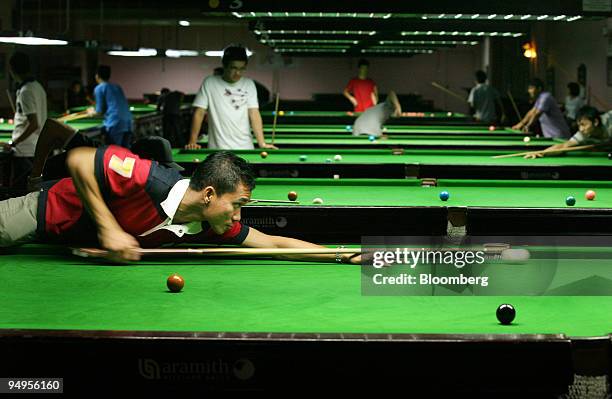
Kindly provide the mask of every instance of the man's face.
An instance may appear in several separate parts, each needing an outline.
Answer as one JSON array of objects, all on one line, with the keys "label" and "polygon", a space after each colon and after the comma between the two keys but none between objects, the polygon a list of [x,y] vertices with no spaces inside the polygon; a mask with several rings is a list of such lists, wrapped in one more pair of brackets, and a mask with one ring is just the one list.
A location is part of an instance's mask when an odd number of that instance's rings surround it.
[{"label": "man's face", "polygon": [[224,71],[223,78],[226,81],[230,83],[235,83],[239,81],[246,70],[247,64],[245,61],[231,61],[227,67],[224,67]]},{"label": "man's face", "polygon": [[537,97],[540,94],[541,90],[541,89],[535,86],[530,86],[532,85],[528,86],[528,92],[531,98],[533,99]]},{"label": "man's face", "polygon": [[369,67],[366,65],[361,65],[359,68],[359,74],[362,76],[366,76],[368,75]]},{"label": "man's face", "polygon": [[219,234],[223,234],[232,227],[234,223],[240,221],[241,217],[241,208],[250,201],[251,193],[242,183],[234,192],[226,193],[220,196],[213,194],[210,199],[209,205],[204,207],[204,219],[208,222],[215,233]]},{"label": "man's face", "polygon": [[589,119],[585,118],[580,118],[578,121],[578,126],[580,134],[581,132],[584,136],[588,136],[592,135],[595,130],[597,126],[598,125]]}]

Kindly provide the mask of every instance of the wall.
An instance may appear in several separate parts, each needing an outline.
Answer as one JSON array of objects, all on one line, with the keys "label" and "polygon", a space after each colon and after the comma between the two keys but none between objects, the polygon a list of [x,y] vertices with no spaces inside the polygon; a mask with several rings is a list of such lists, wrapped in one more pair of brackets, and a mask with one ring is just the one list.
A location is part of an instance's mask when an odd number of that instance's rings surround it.
[{"label": "wall", "polygon": [[[458,112],[467,112],[467,105],[431,86],[431,82],[435,81],[467,97],[464,89],[473,86],[473,72],[482,65],[481,46],[462,46],[454,49],[442,50],[430,55],[417,55],[411,58],[371,57],[371,76],[377,83],[382,94],[392,89],[399,93],[418,93],[429,99],[433,99],[437,107]],[[255,55],[251,60],[247,75],[261,82],[271,90],[280,89],[281,99],[311,99],[314,93],[341,93],[348,79],[356,73],[357,58],[325,57],[292,57],[289,66],[282,66],[282,57],[274,56],[274,62],[269,62],[272,55],[269,49],[256,43],[249,32],[232,40],[245,43],[255,50]],[[203,78],[211,73],[213,68],[220,65],[220,59],[207,57],[173,59],[112,57],[104,54],[100,56],[100,61],[109,64],[113,69],[113,80],[121,83],[129,98],[139,98],[143,93],[157,91],[164,86],[190,93],[196,92]],[[215,35],[200,35],[198,48],[219,50],[224,46]],[[211,44],[205,44],[207,39]]]},{"label": "wall", "polygon": [[612,30],[612,17],[606,20],[594,21],[580,21],[572,23],[546,24],[544,29],[539,30],[535,37],[537,41],[542,62],[549,66],[555,67],[556,84],[555,90],[557,98],[560,102],[565,97],[566,85],[569,81],[576,81],[577,71],[578,66],[583,62],[587,67],[587,80],[591,96],[591,104],[600,109],[612,109],[612,86],[607,86],[607,58],[610,36],[604,36],[603,32],[606,27],[609,35]]}]

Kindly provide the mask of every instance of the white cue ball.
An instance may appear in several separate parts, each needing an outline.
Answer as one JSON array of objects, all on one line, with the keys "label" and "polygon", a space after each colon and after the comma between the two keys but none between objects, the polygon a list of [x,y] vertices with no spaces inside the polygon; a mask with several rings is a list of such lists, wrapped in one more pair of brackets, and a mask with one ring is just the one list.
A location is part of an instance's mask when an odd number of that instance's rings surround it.
[{"label": "white cue ball", "polygon": [[507,249],[502,251],[501,255],[501,259],[506,262],[513,263],[524,263],[530,259],[530,254],[528,250],[524,249]]},{"label": "white cue ball", "polygon": [[338,154],[339,155],[335,155],[334,158],[335,161],[340,161],[342,160],[342,156]]},{"label": "white cue ball", "polygon": [[315,204],[323,204],[323,199],[319,198],[314,198],[316,199],[313,199],[312,203]]},{"label": "white cue ball", "polygon": [[527,137],[524,137],[523,141],[526,143],[530,142],[530,137],[526,136]]},{"label": "white cue ball", "polygon": [[340,179],[340,175],[336,174],[334,174],[333,177],[333,179]]}]

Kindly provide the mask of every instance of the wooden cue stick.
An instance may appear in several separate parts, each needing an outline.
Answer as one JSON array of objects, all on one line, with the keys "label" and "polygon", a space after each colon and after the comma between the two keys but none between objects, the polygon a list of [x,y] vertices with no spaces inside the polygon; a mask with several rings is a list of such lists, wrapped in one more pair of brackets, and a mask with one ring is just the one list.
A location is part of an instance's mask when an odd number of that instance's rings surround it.
[{"label": "wooden cue stick", "polygon": [[275,139],[275,133],[277,121],[279,104],[279,92],[277,92],[276,95],[275,105],[275,109],[273,121],[272,132],[272,139],[271,144],[274,145]]},{"label": "wooden cue stick", "polygon": [[515,112],[518,118],[519,123],[522,119],[522,117],[520,113],[513,97],[510,91],[511,90],[507,90],[507,93],[509,97]]},{"label": "wooden cue stick", "polygon": [[[149,255],[209,255],[213,256],[226,255],[250,255],[254,256],[287,255],[314,254],[350,254],[361,253],[361,248],[202,248],[198,249],[194,248],[159,248],[155,249],[139,249],[138,253],[144,256]],[[96,258],[109,256],[110,251],[97,248],[72,248],[72,254],[83,257],[92,257]]]},{"label": "wooden cue stick", "polygon": [[6,89],[5,91],[11,107],[14,114],[15,112],[16,114],[16,109],[10,92],[9,89]]},{"label": "wooden cue stick", "polygon": [[571,147],[563,149],[548,149],[537,151],[522,152],[520,153],[508,154],[493,156],[494,159],[507,158],[526,155],[531,154],[545,153],[554,152],[567,152],[588,149],[593,148],[598,145],[593,144],[591,145],[587,145]]},{"label": "wooden cue stick", "polygon": [[458,94],[444,87],[436,82],[431,82],[431,85],[437,88],[454,97],[464,102],[467,102],[466,98],[465,98]]},{"label": "wooden cue stick", "polygon": [[65,122],[83,118],[88,117],[88,113],[87,110],[86,110],[71,114],[55,119],[61,122]]},{"label": "wooden cue stick", "polygon": [[[361,254],[365,252],[359,247],[357,248],[199,248],[172,248],[138,249],[139,254],[145,256],[152,256],[157,255],[161,256],[192,255],[231,256],[261,256],[284,255],[323,254]],[[450,251],[481,250],[489,254],[501,254],[506,250],[512,248],[508,244],[489,246],[486,244],[481,247],[471,248],[422,248],[424,247],[413,248],[410,250],[417,251],[431,250],[438,251]],[[72,248],[72,254],[81,257],[100,258],[104,258],[110,255],[110,251],[97,248]],[[380,250],[377,248],[369,248],[369,250]]]},{"label": "wooden cue stick", "polygon": [[265,203],[288,203],[299,204],[299,201],[283,200],[279,200],[259,199],[251,199],[248,203],[262,202]]}]

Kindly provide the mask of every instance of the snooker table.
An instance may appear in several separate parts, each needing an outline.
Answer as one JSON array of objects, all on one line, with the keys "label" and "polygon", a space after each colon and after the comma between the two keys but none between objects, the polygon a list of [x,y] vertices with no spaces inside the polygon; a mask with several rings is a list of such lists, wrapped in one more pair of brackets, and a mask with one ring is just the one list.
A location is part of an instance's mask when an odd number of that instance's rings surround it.
[{"label": "snooker table", "polygon": [[[523,138],[526,135],[520,131],[505,127],[498,127],[494,130],[489,130],[489,126],[470,126],[458,125],[454,126],[418,125],[386,125],[384,134],[395,136],[417,136],[421,135],[426,136],[469,136],[482,135],[488,137],[519,137]],[[352,131],[353,124],[343,125],[334,124],[318,125],[288,125],[276,124],[275,133],[296,135],[294,136],[322,134],[326,135],[333,134],[345,134]],[[271,133],[274,125],[268,124],[264,126],[264,133]]]},{"label": "snooker table", "polygon": [[[332,123],[345,125],[353,123],[360,113],[349,111],[302,111],[280,110],[277,119],[277,123],[282,125],[301,124],[328,124]],[[461,125],[484,126],[484,123],[475,121],[471,116],[462,113],[450,112],[404,112],[402,117],[392,117],[393,124],[402,125]],[[269,124],[273,123],[275,110],[262,110],[260,112],[264,123]]]},{"label": "snooker table", "polygon": [[[398,136],[390,135],[385,138],[380,138],[370,141],[368,136],[354,136],[348,133],[344,134],[329,135],[313,134],[295,135],[290,133],[282,134],[276,134],[273,144],[283,148],[419,148],[442,149],[485,149],[512,150],[519,152],[544,149],[554,144],[561,143],[566,140],[543,138],[533,138],[529,143],[525,143],[521,137],[492,137],[483,135],[453,136],[431,136],[417,135],[413,136],[403,135]],[[208,144],[208,136],[201,136],[198,143],[204,147]],[[265,134],[266,142],[272,143],[270,134]],[[254,138],[254,145],[258,144]]]},{"label": "snooker table", "polygon": [[[576,374],[605,372],[592,366],[610,358],[612,296],[368,296],[361,293],[361,266],[242,258],[149,258],[131,266],[115,266],[70,256],[67,248],[47,245],[28,245],[4,252],[0,270],[4,306],[0,307],[0,371],[3,375],[62,376],[72,392],[88,392],[95,383],[97,393],[130,386],[144,392],[271,389],[285,384],[320,388],[318,384],[340,384],[344,390],[364,389],[354,382],[385,369],[385,380],[432,384],[430,391],[446,390],[534,390],[540,394],[565,392]],[[557,263],[566,271],[557,275],[567,282],[577,278],[576,270],[589,274],[587,268],[600,269],[612,253],[607,247],[608,255],[589,260],[563,259]],[[515,324],[502,326],[495,320],[495,310],[500,303],[512,303],[518,311]],[[165,278],[172,273],[179,273],[187,280],[183,292],[173,295],[166,290]],[[579,361],[587,355],[590,361],[585,365]]]},{"label": "snooker table", "polygon": [[[508,151],[431,149],[406,149],[401,154],[388,149],[305,149],[283,148],[279,150],[267,150],[268,155],[265,159],[260,156],[262,150],[238,150],[232,151],[251,162],[259,177],[281,177],[328,178],[338,175],[343,178],[404,178],[501,179],[602,180],[608,179],[612,174],[612,161],[608,159],[605,152],[573,152],[560,156],[552,156],[530,160],[519,157],[496,159],[491,158]],[[185,168],[185,174],[191,174],[197,165],[215,150],[201,149],[195,150],[173,149],[173,160]],[[336,155],[342,155],[342,161],[333,160]],[[301,155],[306,155],[306,160],[300,161]]]},{"label": "snooker table", "polygon": [[[133,113],[147,113],[156,112],[157,108],[156,104],[134,103],[130,102],[129,105],[130,111]],[[70,108],[69,111],[70,113],[74,113],[83,111],[90,107],[89,105],[85,106],[82,106]]]},{"label": "snooker table", "polygon": [[[162,129],[162,116],[156,113],[155,106],[151,106],[144,104],[131,106],[133,118],[133,132],[136,139],[144,136],[155,135],[159,135]],[[103,125],[103,118],[97,117],[90,118],[88,117],[66,122],[70,126],[78,130],[82,133],[91,138],[95,138],[100,135]],[[6,122],[0,124],[0,140],[10,140],[10,134],[15,126]],[[89,107],[75,107],[70,112],[78,112],[84,110]]]},{"label": "snooker table", "polygon": [[[336,242],[354,242],[367,235],[446,235],[452,230],[458,234],[479,235],[565,235],[612,234],[612,181],[472,180],[439,179],[433,182],[428,179],[352,179],[260,178],[252,195],[253,199],[284,200],[288,203],[255,202],[241,209],[244,222],[269,234],[287,235],[312,240]],[[584,193],[590,189],[596,191],[597,195],[594,201],[585,200]],[[289,191],[297,191],[299,203],[286,201]],[[565,205],[566,196],[575,196],[576,206]],[[445,202],[439,198],[440,191],[448,191],[451,197]],[[312,204],[314,198],[323,198],[323,204]]]}]

